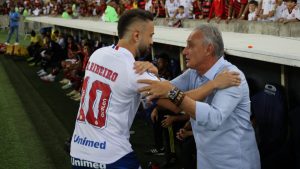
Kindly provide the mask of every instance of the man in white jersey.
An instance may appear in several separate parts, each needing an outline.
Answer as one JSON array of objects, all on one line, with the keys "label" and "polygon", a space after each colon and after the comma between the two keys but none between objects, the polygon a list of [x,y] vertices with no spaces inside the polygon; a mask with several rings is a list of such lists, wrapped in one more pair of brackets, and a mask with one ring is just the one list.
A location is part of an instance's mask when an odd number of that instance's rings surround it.
[{"label": "man in white jersey", "polygon": [[149,49],[152,44],[152,37],[154,33],[153,17],[151,13],[140,10],[133,10],[124,14],[120,19],[118,23],[118,34],[120,40],[116,46],[110,46],[99,49],[92,54],[86,68],[85,78],[83,84],[81,102],[71,143],[71,152],[73,168],[98,168],[102,168],[112,168],[125,167],[135,169],[139,168],[139,163],[134,154],[129,141],[129,131],[140,102],[141,95],[137,93],[138,84],[137,80],[143,78],[157,80],[154,75],[147,73],[140,75],[135,73],[133,69],[136,56],[143,56]]},{"label": "man in white jersey", "polygon": [[[140,79],[147,79],[158,80],[155,76],[150,73],[137,74],[133,68],[136,56],[144,56],[149,49],[153,42],[152,37],[154,33],[154,29],[153,18],[150,12],[138,9],[126,11],[119,20],[118,25],[118,35],[120,40],[117,45],[106,47],[99,49],[92,54],[86,68],[85,77],[82,89],[82,96],[75,127],[71,143],[71,161],[73,169],[105,168],[108,169],[137,169],[141,167],[131,147],[129,140],[129,131],[135,116],[142,95],[138,93],[137,89],[143,86],[136,82]],[[219,78],[219,82],[215,81],[209,85],[202,87],[203,92],[210,92],[217,87],[227,87],[222,85],[226,84],[231,85],[236,85],[236,75],[228,74],[226,78]],[[203,95],[202,91],[193,93]],[[143,65],[137,69],[144,70]],[[152,70],[156,73],[157,70]]]}]

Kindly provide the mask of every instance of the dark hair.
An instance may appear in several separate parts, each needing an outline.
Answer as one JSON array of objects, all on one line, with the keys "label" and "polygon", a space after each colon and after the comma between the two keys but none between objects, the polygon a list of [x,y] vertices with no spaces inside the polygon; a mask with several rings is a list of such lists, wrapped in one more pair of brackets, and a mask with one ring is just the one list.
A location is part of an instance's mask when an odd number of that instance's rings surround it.
[{"label": "dark hair", "polygon": [[177,8],[181,9],[184,9],[184,6],[181,5]]},{"label": "dark hair", "polygon": [[285,0],[285,2],[292,2],[297,3],[297,0]]},{"label": "dark hair", "polygon": [[118,31],[118,35],[119,39],[123,38],[125,34],[128,30],[127,30],[129,26],[136,22],[142,22],[153,21],[153,16],[150,12],[140,9],[132,9],[134,10],[129,10],[124,13],[120,18],[118,22],[118,26],[117,27]]},{"label": "dark hair", "polygon": [[250,4],[254,4],[252,5],[258,6],[258,2],[254,0],[252,0],[248,3]]},{"label": "dark hair", "polygon": [[33,37],[36,36],[36,33],[33,29],[31,32],[31,36]]},{"label": "dark hair", "polygon": [[155,57],[158,59],[163,59],[165,62],[169,63],[169,55],[167,53],[163,52],[159,54]]}]

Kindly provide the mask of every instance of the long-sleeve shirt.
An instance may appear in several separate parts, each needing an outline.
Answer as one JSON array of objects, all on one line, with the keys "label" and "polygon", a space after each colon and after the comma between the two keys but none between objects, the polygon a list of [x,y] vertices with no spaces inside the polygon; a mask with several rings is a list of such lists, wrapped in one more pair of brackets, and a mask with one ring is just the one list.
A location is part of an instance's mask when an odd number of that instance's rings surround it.
[{"label": "long-sleeve shirt", "polygon": [[231,87],[221,90],[216,90],[202,102],[198,101],[196,103],[196,112],[195,119],[190,118],[197,148],[197,165],[198,169],[260,169],[260,159],[253,128],[250,121],[250,106],[249,89],[243,73],[236,67],[222,57],[203,75],[198,74],[196,70],[190,69],[172,81],[175,86],[184,91],[192,90],[199,87],[209,81],[214,79],[217,75],[219,73],[226,68],[230,71],[236,71],[240,73],[241,83],[239,86]]}]

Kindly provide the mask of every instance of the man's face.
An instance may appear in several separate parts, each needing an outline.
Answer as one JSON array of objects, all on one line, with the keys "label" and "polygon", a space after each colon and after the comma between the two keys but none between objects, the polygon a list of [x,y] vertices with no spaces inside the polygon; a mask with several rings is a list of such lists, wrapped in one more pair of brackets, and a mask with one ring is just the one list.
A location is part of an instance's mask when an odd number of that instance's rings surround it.
[{"label": "man's face", "polygon": [[254,4],[249,4],[249,12],[254,12],[256,7]]},{"label": "man's face", "polygon": [[165,60],[161,58],[160,57],[157,61],[157,64],[158,70],[162,70],[166,68],[167,64]]},{"label": "man's face", "polygon": [[296,3],[294,2],[288,1],[286,4],[287,8],[290,10],[294,9],[294,8],[296,5]]},{"label": "man's face", "polygon": [[202,66],[201,65],[205,64],[206,59],[209,57],[208,46],[208,45],[203,42],[203,36],[201,32],[199,31],[193,31],[189,36],[187,40],[187,46],[184,48],[183,53],[183,54],[186,58],[186,65],[188,68],[195,69],[200,69],[198,68]]},{"label": "man's face", "polygon": [[179,8],[178,11],[179,14],[183,14],[184,12],[184,8]]},{"label": "man's face", "polygon": [[137,55],[138,57],[145,56],[150,53],[151,47],[153,44],[153,38],[152,40],[154,33],[154,23],[151,21],[147,21],[144,26],[143,25],[139,31],[139,38],[137,44]]}]

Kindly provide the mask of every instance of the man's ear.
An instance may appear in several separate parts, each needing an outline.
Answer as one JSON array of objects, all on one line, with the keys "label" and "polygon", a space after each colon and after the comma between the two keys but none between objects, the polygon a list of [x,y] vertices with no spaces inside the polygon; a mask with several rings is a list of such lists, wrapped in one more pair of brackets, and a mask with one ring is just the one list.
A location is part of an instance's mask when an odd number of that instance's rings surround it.
[{"label": "man's ear", "polygon": [[206,51],[208,55],[214,55],[214,47],[211,43],[207,45],[207,47]]},{"label": "man's ear", "polygon": [[139,39],[139,35],[140,37],[139,31],[135,30],[134,32],[133,30],[132,36],[132,40],[133,38],[134,42],[137,42]]}]

